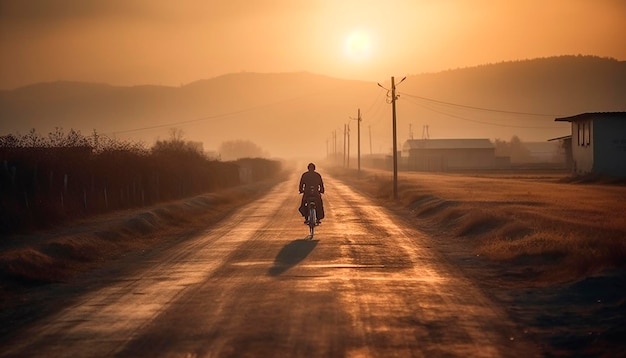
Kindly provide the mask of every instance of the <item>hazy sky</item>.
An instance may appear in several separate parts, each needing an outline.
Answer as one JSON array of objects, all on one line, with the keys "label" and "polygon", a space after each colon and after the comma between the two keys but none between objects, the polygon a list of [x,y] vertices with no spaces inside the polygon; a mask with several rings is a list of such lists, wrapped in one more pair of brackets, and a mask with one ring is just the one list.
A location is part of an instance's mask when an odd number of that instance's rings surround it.
[{"label": "hazy sky", "polygon": [[0,0],[0,88],[8,89],[40,81],[69,80],[103,82],[120,85],[147,84],[178,85],[231,72],[282,72],[305,71],[342,78],[382,81],[393,75],[400,76],[503,61],[569,54],[587,54],[626,60],[626,1],[620,0],[259,0]]}]

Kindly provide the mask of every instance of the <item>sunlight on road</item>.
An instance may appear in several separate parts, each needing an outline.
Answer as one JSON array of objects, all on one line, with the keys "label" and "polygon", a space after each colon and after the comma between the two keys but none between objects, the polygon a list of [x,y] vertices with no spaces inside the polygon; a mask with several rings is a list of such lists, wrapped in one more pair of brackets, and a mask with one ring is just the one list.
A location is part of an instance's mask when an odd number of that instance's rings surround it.
[{"label": "sunlight on road", "polygon": [[280,184],[263,200],[264,210],[261,215],[256,203],[244,207],[201,235],[145,257],[136,270],[123,278],[99,277],[101,288],[86,294],[72,306],[23,333],[4,355],[125,356],[308,356],[451,356],[500,357],[513,348],[518,352],[533,352],[499,309],[474,286],[428,247],[429,238],[397,221],[389,214],[336,180],[327,177],[329,191],[325,194],[326,218],[316,231],[315,240],[305,239],[307,230],[297,213],[298,196],[290,181]]}]

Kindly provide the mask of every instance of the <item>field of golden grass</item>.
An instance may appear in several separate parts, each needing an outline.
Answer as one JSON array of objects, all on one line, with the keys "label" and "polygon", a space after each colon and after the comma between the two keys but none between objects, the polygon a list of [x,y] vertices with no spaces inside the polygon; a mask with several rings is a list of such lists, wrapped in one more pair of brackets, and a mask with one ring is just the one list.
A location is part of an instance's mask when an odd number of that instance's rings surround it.
[{"label": "field of golden grass", "polygon": [[[495,261],[525,263],[536,271],[535,281],[556,282],[577,279],[603,271],[626,266],[626,186],[602,184],[576,184],[565,182],[562,175],[490,175],[476,176],[453,174],[400,173],[398,183],[399,204],[411,211],[414,221],[423,229],[439,237],[465,241],[470,244],[474,253]],[[392,176],[387,172],[363,172],[361,176],[350,179],[353,184],[377,198],[388,202],[392,195]]]}]

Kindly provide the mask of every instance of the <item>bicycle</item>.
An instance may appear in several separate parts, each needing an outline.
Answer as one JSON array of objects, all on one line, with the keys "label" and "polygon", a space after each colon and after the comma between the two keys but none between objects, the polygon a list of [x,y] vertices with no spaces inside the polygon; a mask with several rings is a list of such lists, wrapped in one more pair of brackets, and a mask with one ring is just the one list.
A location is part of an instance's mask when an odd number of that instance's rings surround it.
[{"label": "bicycle", "polygon": [[316,199],[317,192],[313,186],[309,190],[309,194],[307,198],[306,197],[307,202],[306,204],[308,209],[307,224],[309,228],[309,238],[312,239],[314,235],[315,228],[318,224],[317,216]]},{"label": "bicycle", "polygon": [[309,210],[308,213],[308,217],[309,235],[311,239],[312,239],[314,235],[315,227],[317,224],[316,219],[317,221],[316,205],[314,200],[310,200],[307,205]]}]

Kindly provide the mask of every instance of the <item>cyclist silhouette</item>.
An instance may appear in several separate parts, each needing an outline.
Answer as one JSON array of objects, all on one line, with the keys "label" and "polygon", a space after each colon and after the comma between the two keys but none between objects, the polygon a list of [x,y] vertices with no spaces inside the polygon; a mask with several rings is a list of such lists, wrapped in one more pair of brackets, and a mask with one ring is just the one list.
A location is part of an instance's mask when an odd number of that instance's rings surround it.
[{"label": "cyclist silhouette", "polygon": [[[324,212],[321,194],[324,193],[324,184],[321,175],[315,171],[315,163],[309,163],[307,167],[308,171],[303,173],[300,180],[299,188],[299,192],[303,194],[299,211],[305,220],[304,222],[308,224],[307,216],[308,212],[307,204],[310,197],[312,197],[316,204],[317,218],[317,223],[320,223],[320,220],[324,218]],[[314,192],[312,192],[308,189],[312,187]]]}]

